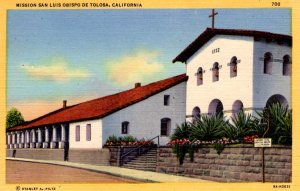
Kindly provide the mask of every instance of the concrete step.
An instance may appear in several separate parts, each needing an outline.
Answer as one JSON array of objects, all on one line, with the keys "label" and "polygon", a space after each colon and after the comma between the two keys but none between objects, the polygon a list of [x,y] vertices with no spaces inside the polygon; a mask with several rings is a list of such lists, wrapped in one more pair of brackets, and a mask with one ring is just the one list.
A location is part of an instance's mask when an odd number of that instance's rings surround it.
[{"label": "concrete step", "polygon": [[129,161],[126,161],[123,165],[124,168],[136,169],[139,170],[156,171],[157,157],[157,150],[155,149],[151,149],[149,150],[143,154]]},{"label": "concrete step", "polygon": [[127,167],[125,168],[138,170],[149,171],[156,172],[156,169],[154,168],[137,168],[133,167],[135,168]]},{"label": "concrete step", "polygon": [[144,155],[142,155],[135,158],[157,158],[156,154],[155,156]]},{"label": "concrete step", "polygon": [[132,165],[131,165],[122,166],[125,168],[138,169],[156,169],[156,166],[146,166]]},{"label": "concrete step", "polygon": [[157,162],[156,158],[151,159],[147,158],[149,159],[143,158],[144,159],[138,158],[130,161],[125,162],[127,163],[131,163],[138,162],[146,163],[149,162],[147,163],[151,162],[155,162],[156,163]]},{"label": "concrete step", "polygon": [[134,163],[138,162],[143,163],[155,163],[158,161],[155,159],[150,159],[152,160],[146,159],[148,160],[144,159],[136,159],[128,162]]},{"label": "concrete step", "polygon": [[147,162],[141,161],[143,162],[139,161],[134,161],[136,162],[131,162],[123,164],[129,166],[129,165],[138,166],[156,166],[157,162],[156,164],[156,161]]},{"label": "concrete step", "polygon": [[148,166],[146,167],[152,166],[156,166],[156,164],[154,163],[128,163],[123,165],[124,166],[134,166],[141,167]]},{"label": "concrete step", "polygon": [[131,163],[156,163],[157,161],[153,159],[151,160],[144,160],[140,159],[136,159],[128,162]]}]

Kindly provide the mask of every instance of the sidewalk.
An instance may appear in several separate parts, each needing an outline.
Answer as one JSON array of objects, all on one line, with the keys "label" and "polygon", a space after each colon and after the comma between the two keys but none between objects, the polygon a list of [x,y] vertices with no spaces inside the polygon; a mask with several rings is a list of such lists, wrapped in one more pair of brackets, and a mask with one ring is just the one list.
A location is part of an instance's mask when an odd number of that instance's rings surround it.
[{"label": "sidewalk", "polygon": [[168,182],[211,182],[209,181],[187,177],[160,173],[147,171],[143,171],[111,166],[102,166],[76,163],[64,161],[44,160],[27,159],[21,158],[14,158],[9,157],[5,158],[8,160],[12,160],[28,162],[51,164],[64,166],[82,169],[88,170],[96,172],[99,172],[111,175],[132,179],[144,182],[161,182],[159,183]]}]

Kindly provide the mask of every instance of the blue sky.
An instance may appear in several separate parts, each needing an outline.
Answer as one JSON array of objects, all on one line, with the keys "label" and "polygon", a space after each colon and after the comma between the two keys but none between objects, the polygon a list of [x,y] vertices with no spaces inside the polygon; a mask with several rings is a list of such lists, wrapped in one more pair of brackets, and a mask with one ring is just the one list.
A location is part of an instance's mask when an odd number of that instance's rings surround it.
[{"label": "blue sky", "polygon": [[[60,106],[63,99],[67,99],[69,104],[74,104],[86,100],[103,96],[127,89],[132,88],[135,82],[147,83],[186,72],[184,64],[172,64],[172,59],[178,55],[186,46],[208,27],[211,27],[211,20],[207,17],[211,13],[210,9],[168,9],[164,10],[34,10],[8,10],[8,45],[7,98],[8,108],[13,106],[19,108],[27,121]],[[217,9],[218,14],[215,21],[215,28],[247,29],[265,31],[291,35],[290,18],[290,9]]]}]

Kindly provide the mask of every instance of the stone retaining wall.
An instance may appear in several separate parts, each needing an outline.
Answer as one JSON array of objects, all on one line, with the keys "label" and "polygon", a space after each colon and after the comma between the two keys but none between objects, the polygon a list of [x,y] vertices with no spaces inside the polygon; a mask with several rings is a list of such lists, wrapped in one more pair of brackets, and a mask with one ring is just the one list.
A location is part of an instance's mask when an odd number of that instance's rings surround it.
[{"label": "stone retaining wall", "polygon": [[[201,178],[203,179],[222,182],[262,182],[262,148],[245,147],[241,148],[231,147],[226,147],[219,156],[214,148],[199,148],[194,154],[194,160],[192,163],[187,153],[182,165],[179,165],[176,155],[172,153],[172,148],[168,147],[162,147],[158,149],[157,172],[162,172],[167,173]],[[292,168],[291,169],[292,155],[292,151],[290,147],[274,147],[270,148],[265,148],[264,155],[265,153],[265,182],[291,182]]]},{"label": "stone retaining wall", "polygon": [[[68,161],[86,164],[103,165],[109,165],[110,153],[108,149],[69,149]],[[64,149],[7,149],[6,152],[6,157],[21,158],[33,159],[42,160],[53,160],[64,161]]]},{"label": "stone retaining wall", "polygon": [[7,149],[6,151],[6,155],[7,157],[24,158],[30,159],[45,160],[54,160],[63,161],[64,159],[64,150],[62,149]]},{"label": "stone retaining wall", "polygon": [[109,150],[104,148],[105,149],[70,149],[69,152],[69,160],[67,161],[73,162],[86,164],[101,165],[109,165],[109,161],[110,155]]}]

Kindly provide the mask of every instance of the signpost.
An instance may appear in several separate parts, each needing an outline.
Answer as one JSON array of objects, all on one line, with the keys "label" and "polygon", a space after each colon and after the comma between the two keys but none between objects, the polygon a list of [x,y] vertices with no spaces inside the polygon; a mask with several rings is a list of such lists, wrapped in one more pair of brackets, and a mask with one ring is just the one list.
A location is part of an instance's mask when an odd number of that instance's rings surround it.
[{"label": "signpost", "polygon": [[264,169],[264,148],[267,147],[271,147],[272,145],[272,139],[270,138],[258,138],[254,139],[254,147],[262,148],[262,174],[263,182],[265,182]]},{"label": "signpost", "polygon": [[272,145],[272,139],[270,138],[255,138],[254,141],[254,147],[271,147]]}]

